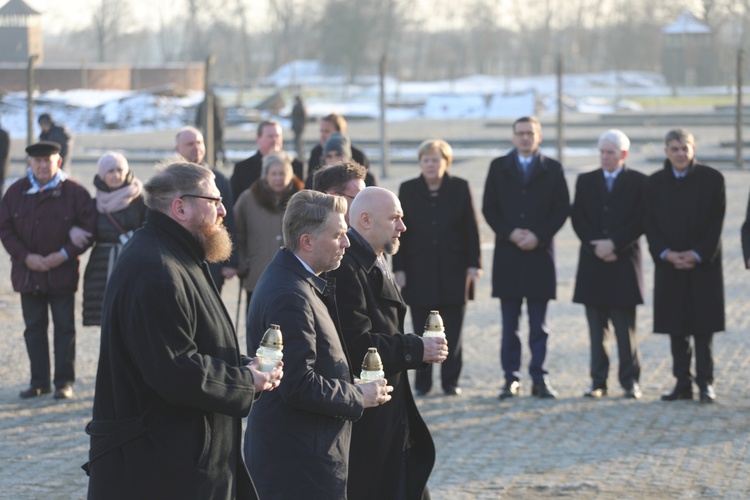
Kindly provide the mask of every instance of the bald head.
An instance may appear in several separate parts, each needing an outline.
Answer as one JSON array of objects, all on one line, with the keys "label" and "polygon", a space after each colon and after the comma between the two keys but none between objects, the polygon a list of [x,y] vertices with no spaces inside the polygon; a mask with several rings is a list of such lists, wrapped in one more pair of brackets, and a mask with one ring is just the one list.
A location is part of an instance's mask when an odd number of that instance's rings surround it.
[{"label": "bald head", "polygon": [[371,186],[360,191],[350,205],[349,216],[350,224],[370,245],[377,255],[385,254],[394,254],[398,251],[400,234],[407,229],[402,220],[403,213],[399,198],[389,190],[379,187]]},{"label": "bald head", "polygon": [[206,152],[204,140],[202,133],[194,127],[188,126],[180,129],[176,135],[176,140],[175,151],[191,163],[202,164]]}]

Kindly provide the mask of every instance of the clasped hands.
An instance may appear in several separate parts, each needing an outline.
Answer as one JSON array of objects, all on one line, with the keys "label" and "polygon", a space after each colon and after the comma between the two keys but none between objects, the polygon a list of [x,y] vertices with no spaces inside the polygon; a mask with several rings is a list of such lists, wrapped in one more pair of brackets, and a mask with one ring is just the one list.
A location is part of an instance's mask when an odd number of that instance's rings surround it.
[{"label": "clasped hands", "polygon": [[41,272],[46,272],[59,266],[67,260],[61,252],[54,252],[46,256],[43,256],[39,254],[28,254],[24,261],[26,267],[34,271]]},{"label": "clasped hands", "polygon": [[693,251],[689,250],[678,252],[669,250],[663,259],[672,264],[676,269],[683,270],[690,270],[694,268],[698,261]]},{"label": "clasped hands", "polygon": [[615,252],[615,246],[614,242],[610,239],[599,239],[590,241],[590,243],[594,248],[594,252],[597,257],[606,262],[613,262],[617,260],[617,256]]},{"label": "clasped hands", "polygon": [[508,239],[520,249],[526,251],[534,250],[539,245],[539,239],[531,230],[519,228],[515,228],[511,233]]}]

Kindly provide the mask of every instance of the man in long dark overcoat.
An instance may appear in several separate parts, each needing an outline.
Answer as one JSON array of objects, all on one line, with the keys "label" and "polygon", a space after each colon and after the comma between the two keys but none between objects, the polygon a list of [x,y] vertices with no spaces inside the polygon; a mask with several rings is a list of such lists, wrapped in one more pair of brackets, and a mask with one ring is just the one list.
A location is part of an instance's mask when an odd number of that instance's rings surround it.
[{"label": "man in long dark overcoat", "polygon": [[529,371],[532,381],[532,395],[544,398],[555,398],[555,393],[547,379],[547,371],[545,366],[548,331],[545,319],[548,301],[556,297],[556,275],[553,237],[561,228],[569,214],[569,194],[561,163],[541,154],[539,147],[542,139],[540,122],[534,117],[522,117],[513,123],[513,142],[516,147],[506,155],[491,162],[485,186],[483,205],[483,214],[496,235],[492,279],[492,296],[500,298],[502,318],[502,334],[500,354],[505,383],[500,393],[500,400],[516,396],[520,393],[521,342],[519,335],[519,321],[523,302],[526,298],[529,321],[529,345],[531,352]]},{"label": "man in long dark overcoat", "polygon": [[593,384],[583,396],[597,398],[607,395],[607,381],[609,366],[609,351],[607,343],[610,322],[617,341],[619,358],[618,378],[627,398],[641,398],[639,383],[640,363],[636,335],[636,305],[643,303],[643,278],[639,237],[643,234],[642,199],[646,176],[625,166],[630,141],[621,130],[612,129],[601,135],[598,142],[601,168],[578,176],[571,216],[572,225],[581,242],[573,302],[585,304],[590,336],[591,352],[590,373]]},{"label": "man in long dark overcoat", "polygon": [[[673,374],[677,380],[673,391],[663,395],[661,400],[693,399],[692,383],[694,379],[699,389],[700,401],[709,403],[714,401],[712,344],[713,334],[725,328],[724,294],[722,266],[721,236],[726,204],[724,176],[715,169],[697,162],[694,157],[694,139],[691,133],[681,128],[667,132],[665,152],[667,157],[663,168],[648,178],[645,194],[646,207],[645,230],[655,267],[653,332],[670,334]],[[692,376],[690,368],[692,354],[690,336],[695,340],[696,376]]]},{"label": "man in long dark overcoat", "polygon": [[351,204],[349,237],[351,244],[339,268],[328,274],[337,279],[337,295],[344,338],[355,366],[360,365],[369,347],[376,347],[382,359],[386,378],[394,388],[393,399],[389,404],[369,411],[354,424],[351,447],[348,498],[360,500],[389,498],[415,500],[429,497],[426,485],[435,461],[435,448],[428,429],[417,409],[408,381],[407,370],[423,368],[425,362],[443,362],[447,354],[447,342],[441,338],[425,338],[403,333],[406,306],[385,262],[385,256],[398,251],[400,234],[407,229],[402,220],[403,213],[398,198],[390,191],[377,187],[367,187],[359,193]]},{"label": "man in long dark overcoat", "polygon": [[[322,273],[338,267],[349,243],[344,220],[347,205],[344,198],[303,189],[290,198],[283,220],[284,248],[279,250],[260,278],[250,301],[247,325],[248,350],[254,352],[269,324],[278,324],[282,330],[285,377],[280,389],[257,400],[249,419],[245,440],[245,458],[262,500],[285,499],[339,500],[346,498],[347,481],[358,477],[348,472],[349,451],[352,423],[374,409],[364,410],[390,401],[388,391],[392,390],[383,379],[355,385],[346,345],[337,327],[336,284],[334,279],[326,280]],[[383,435],[385,441],[393,436]]]},{"label": "man in long dark overcoat", "polygon": [[259,392],[277,387],[282,374],[281,367],[269,373],[257,371],[257,361],[241,356],[233,323],[211,278],[206,261],[222,262],[231,251],[231,241],[221,221],[226,211],[210,170],[196,164],[175,162],[150,179],[144,186],[147,211],[146,222],[124,247],[110,277],[104,298],[100,354],[93,407],[93,419],[86,428],[92,440],[87,467],[90,476],[88,498],[93,499],[251,499],[258,498],[241,455],[242,417],[246,416]]}]

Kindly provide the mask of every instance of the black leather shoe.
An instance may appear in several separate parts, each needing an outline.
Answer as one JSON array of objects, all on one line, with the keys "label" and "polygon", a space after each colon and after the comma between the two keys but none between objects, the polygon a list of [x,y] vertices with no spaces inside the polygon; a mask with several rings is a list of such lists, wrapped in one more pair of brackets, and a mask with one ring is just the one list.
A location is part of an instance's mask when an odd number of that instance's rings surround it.
[{"label": "black leather shoe", "polygon": [[692,387],[682,388],[676,387],[672,392],[663,394],[661,397],[662,401],[691,400],[692,400],[693,396]]},{"label": "black leather shoe", "polygon": [[73,389],[71,385],[67,385],[56,389],[54,395],[54,399],[69,399],[73,398]]},{"label": "black leather shoe", "polygon": [[19,397],[23,399],[28,399],[38,397],[45,394],[49,394],[51,391],[50,387],[33,387],[33,386],[19,393]]},{"label": "black leather shoe", "polygon": [[624,393],[624,398],[629,399],[640,399],[642,396],[642,392],[638,384],[634,383],[631,389],[626,389]]},{"label": "black leather shoe", "polygon": [[599,399],[607,395],[607,389],[600,387],[592,387],[587,391],[585,392],[583,396],[589,398]]},{"label": "black leather shoe", "polygon": [[444,393],[449,396],[458,396],[462,394],[462,389],[459,387],[451,387],[444,389]]},{"label": "black leather shoe", "polygon": [[543,383],[539,384],[534,384],[532,387],[532,395],[542,399],[552,399],[556,398],[557,394],[548,382],[544,381]]},{"label": "black leather shoe", "polygon": [[715,401],[716,397],[713,387],[710,384],[703,388],[700,389],[700,403],[712,403]]},{"label": "black leather shoe", "polygon": [[519,381],[513,381],[511,382],[506,382],[505,386],[501,390],[499,395],[499,399],[502,400],[518,396],[520,393],[521,385]]}]

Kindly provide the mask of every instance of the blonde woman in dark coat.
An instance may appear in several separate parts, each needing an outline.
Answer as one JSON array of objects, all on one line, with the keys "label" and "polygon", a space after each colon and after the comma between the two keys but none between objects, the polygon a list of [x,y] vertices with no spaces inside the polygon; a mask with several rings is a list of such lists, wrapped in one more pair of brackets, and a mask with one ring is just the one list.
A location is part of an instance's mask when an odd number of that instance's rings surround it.
[{"label": "blonde woman in dark coat", "polygon": [[[474,282],[481,276],[480,240],[476,214],[468,181],[447,174],[453,157],[451,145],[442,140],[427,140],[420,145],[418,154],[421,176],[400,185],[399,196],[404,213],[403,220],[409,229],[401,235],[401,250],[392,257],[396,281],[401,286],[404,300],[410,306],[414,330],[420,332],[431,310],[439,310],[445,324],[449,353],[447,360],[441,366],[441,386],[447,395],[460,395],[459,378],[462,364],[461,332],[466,302],[473,293]],[[416,373],[416,393],[425,396],[432,388],[431,364],[426,369]]]}]

